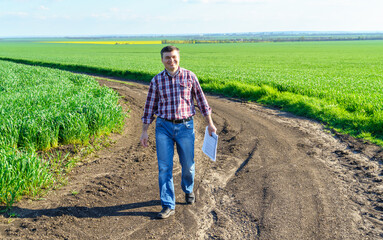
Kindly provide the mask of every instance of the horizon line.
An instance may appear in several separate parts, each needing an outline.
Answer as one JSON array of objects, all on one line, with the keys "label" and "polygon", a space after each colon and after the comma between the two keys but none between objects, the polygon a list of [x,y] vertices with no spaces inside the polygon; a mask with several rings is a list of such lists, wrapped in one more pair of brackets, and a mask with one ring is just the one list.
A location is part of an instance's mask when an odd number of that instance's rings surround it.
[{"label": "horizon line", "polygon": [[104,34],[86,35],[56,35],[24,36],[0,36],[0,39],[23,38],[96,38],[100,38],[105,37],[103,38],[111,37],[115,38],[122,37],[165,37],[172,36],[170,37],[185,36],[198,36],[221,35],[255,35],[276,34],[274,33],[283,34],[316,34],[320,33],[335,34],[383,34],[383,31],[313,31],[307,30],[309,31],[273,31],[251,32],[237,32],[215,33],[193,33],[171,34],[110,34],[102,35]]}]

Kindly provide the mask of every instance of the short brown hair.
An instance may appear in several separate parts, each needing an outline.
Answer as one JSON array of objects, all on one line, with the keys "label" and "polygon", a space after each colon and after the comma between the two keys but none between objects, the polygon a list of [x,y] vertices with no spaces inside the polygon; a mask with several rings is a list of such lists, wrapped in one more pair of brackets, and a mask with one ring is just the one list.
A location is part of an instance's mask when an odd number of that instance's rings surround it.
[{"label": "short brown hair", "polygon": [[162,47],[161,54],[161,58],[163,58],[163,53],[167,52],[178,51],[178,52],[180,51],[177,47],[169,45],[170,46],[167,46],[163,48]]}]

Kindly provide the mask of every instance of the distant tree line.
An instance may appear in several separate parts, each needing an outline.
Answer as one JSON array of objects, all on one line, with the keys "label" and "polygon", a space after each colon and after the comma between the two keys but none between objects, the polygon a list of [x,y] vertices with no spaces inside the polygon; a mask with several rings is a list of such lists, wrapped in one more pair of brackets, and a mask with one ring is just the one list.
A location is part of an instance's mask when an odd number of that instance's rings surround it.
[{"label": "distant tree line", "polygon": [[162,44],[200,44],[223,43],[243,43],[266,42],[288,42],[311,41],[346,41],[369,40],[383,40],[383,35],[381,36],[310,36],[278,37],[256,38],[249,38],[229,39],[207,40],[199,40],[195,39],[191,40],[162,40]]}]

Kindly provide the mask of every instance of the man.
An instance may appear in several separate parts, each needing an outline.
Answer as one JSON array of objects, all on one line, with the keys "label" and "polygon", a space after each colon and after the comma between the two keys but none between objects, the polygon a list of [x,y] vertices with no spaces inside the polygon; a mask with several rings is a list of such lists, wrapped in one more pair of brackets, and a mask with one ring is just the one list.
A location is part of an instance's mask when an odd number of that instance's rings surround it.
[{"label": "man", "polygon": [[216,132],[216,128],[213,123],[211,116],[211,110],[205,97],[195,74],[188,70],[179,67],[180,56],[178,48],[173,46],[166,46],[161,51],[161,59],[165,69],[153,78],[150,84],[142,120],[143,126],[140,142],[144,147],[148,147],[148,135],[147,131],[149,126],[154,120],[154,115],[157,115],[156,126],[156,143],[159,177],[159,185],[162,210],[157,217],[163,219],[175,214],[175,197],[173,179],[172,173],[173,169],[174,143],[176,144],[179,160],[182,167],[182,174],[181,187],[185,194],[185,200],[187,204],[191,204],[195,202],[195,196],[193,192],[195,168],[194,159],[194,146],[195,136],[193,118],[195,111],[193,98],[195,99],[199,108],[207,123],[209,133]]}]

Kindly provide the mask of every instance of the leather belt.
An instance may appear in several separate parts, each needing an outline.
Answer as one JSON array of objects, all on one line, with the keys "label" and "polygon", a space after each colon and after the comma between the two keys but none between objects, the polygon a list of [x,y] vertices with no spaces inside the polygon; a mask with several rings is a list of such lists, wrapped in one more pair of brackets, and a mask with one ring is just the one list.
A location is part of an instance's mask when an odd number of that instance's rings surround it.
[{"label": "leather belt", "polygon": [[173,124],[177,124],[187,122],[193,119],[193,117],[191,117],[184,119],[172,120],[161,118],[164,119],[166,121],[172,122]]}]

